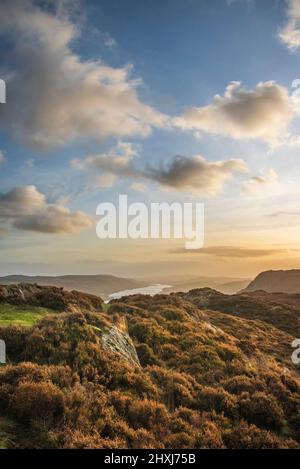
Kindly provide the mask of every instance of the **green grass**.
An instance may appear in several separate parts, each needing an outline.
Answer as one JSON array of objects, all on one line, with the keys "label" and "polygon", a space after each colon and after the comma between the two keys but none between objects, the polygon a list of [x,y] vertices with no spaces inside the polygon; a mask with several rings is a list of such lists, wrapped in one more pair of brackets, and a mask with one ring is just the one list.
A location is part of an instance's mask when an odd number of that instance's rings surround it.
[{"label": "green grass", "polygon": [[0,327],[4,327],[13,325],[17,325],[27,327],[31,327],[40,320],[46,315],[52,313],[52,311],[45,308],[32,306],[18,306],[5,303],[0,303]]},{"label": "green grass", "polygon": [[104,303],[104,301],[102,305],[103,312],[107,312],[108,310],[111,305],[107,304],[109,303]]}]

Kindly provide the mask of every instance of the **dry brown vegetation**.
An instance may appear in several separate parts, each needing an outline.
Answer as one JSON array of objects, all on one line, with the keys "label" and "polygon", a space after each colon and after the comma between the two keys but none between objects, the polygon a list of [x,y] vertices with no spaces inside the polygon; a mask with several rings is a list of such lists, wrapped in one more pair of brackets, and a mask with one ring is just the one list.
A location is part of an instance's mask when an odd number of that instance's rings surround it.
[{"label": "dry brown vegetation", "polygon": [[102,309],[103,300],[97,296],[86,293],[79,292],[74,290],[70,291],[65,290],[61,287],[47,286],[42,286],[34,284],[17,284],[15,285],[0,285],[0,303],[5,302],[14,305],[27,305],[44,307],[58,311],[101,311]]},{"label": "dry brown vegetation", "polygon": [[[157,295],[153,297],[138,295],[127,297],[110,304],[106,312],[87,311],[59,313],[44,318],[32,328],[9,327],[0,329],[0,337],[6,341],[10,364],[0,369],[0,410],[2,415],[19,428],[27,427],[27,436],[25,440],[17,434],[8,447],[107,448],[300,448],[300,390],[299,369],[290,361],[292,336],[286,330],[264,321],[266,309],[259,321],[247,319],[243,310],[239,318],[237,307],[234,313],[210,311],[204,304],[200,305],[201,289],[185,294]],[[125,318],[129,334],[135,345],[141,366],[134,366],[119,354],[104,347],[101,337],[119,317]]]}]

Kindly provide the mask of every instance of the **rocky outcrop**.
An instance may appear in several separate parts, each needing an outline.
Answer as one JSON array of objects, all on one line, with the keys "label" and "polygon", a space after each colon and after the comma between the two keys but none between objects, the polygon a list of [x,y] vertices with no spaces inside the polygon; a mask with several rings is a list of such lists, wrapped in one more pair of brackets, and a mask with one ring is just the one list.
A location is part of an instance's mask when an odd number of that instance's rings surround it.
[{"label": "rocky outcrop", "polygon": [[300,293],[300,269],[295,269],[293,270],[281,270],[275,271],[271,270],[260,273],[244,290],[248,292],[253,291],[263,290],[267,292],[273,292],[296,293]]},{"label": "rocky outcrop", "polygon": [[102,333],[102,343],[105,348],[117,354],[131,364],[135,366],[141,366],[139,361],[135,347],[129,335],[115,325],[108,330]]}]

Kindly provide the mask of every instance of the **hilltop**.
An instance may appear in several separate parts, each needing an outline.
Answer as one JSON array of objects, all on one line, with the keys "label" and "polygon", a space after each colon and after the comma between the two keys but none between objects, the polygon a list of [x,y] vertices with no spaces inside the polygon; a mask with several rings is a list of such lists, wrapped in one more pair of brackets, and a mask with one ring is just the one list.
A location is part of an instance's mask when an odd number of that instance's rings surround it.
[{"label": "hilltop", "polygon": [[[190,277],[178,275],[170,276],[162,277],[160,280],[161,283],[172,285],[171,287],[164,289],[164,293],[179,292],[186,292],[193,289],[198,288],[212,288],[226,294],[231,294],[235,293],[244,288],[250,283],[250,279],[239,278],[217,277],[203,277],[205,276]],[[153,283],[157,283],[158,280],[152,279]]]},{"label": "hilltop", "polygon": [[227,295],[209,288],[195,289],[188,292],[178,294],[192,302],[198,307],[212,310],[251,320],[257,320],[262,321],[290,334],[300,337],[300,295],[274,294],[261,291],[255,292],[242,292],[238,294],[231,295]]},{"label": "hilltop", "polygon": [[[0,446],[11,448],[300,448],[300,389],[299,368],[291,362],[293,333],[275,319],[273,300],[265,301],[262,309],[262,298],[255,299],[255,295],[225,295],[210,289],[198,289],[185,293],[162,294],[153,296],[135,295],[121,298],[104,305],[101,299],[86,297],[85,293],[50,290],[40,286],[22,285],[22,307],[32,301],[37,308],[38,298],[43,298],[44,307],[52,307],[48,314],[41,317],[30,327],[21,327],[14,324],[0,328],[0,338],[6,341],[8,365],[0,367]],[[52,308],[58,303],[44,300],[54,294],[64,299],[66,309]],[[0,299],[0,321],[2,307],[15,296],[11,292]],[[297,313],[292,309],[291,318]]]},{"label": "hilltop", "polygon": [[281,270],[275,271],[273,270],[262,272],[252,281],[249,284],[244,290],[248,292],[251,291],[263,290],[267,292],[299,293],[300,293],[300,269],[295,269],[293,270]]}]

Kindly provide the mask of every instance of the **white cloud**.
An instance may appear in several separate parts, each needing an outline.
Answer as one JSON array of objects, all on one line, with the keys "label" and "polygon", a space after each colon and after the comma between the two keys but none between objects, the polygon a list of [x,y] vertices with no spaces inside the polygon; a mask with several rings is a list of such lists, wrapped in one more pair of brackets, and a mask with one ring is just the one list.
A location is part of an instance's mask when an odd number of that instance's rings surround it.
[{"label": "white cloud", "polygon": [[147,186],[145,184],[137,182],[133,183],[132,183],[130,187],[135,191],[138,192],[145,192],[147,188]]},{"label": "white cloud", "polygon": [[300,0],[287,0],[287,18],[286,23],[283,28],[279,32],[279,36],[281,40],[290,50],[295,51],[300,47]]},{"label": "white cloud", "polygon": [[45,205],[45,196],[37,190],[35,186],[26,186],[22,187],[18,187],[11,190],[9,192],[0,194],[0,219],[15,218],[25,216],[38,211],[42,209]]},{"label": "white cloud", "polygon": [[116,40],[114,38],[110,37],[106,37],[104,40],[105,45],[110,48],[112,48],[116,46],[117,44]]},{"label": "white cloud", "polygon": [[77,212],[73,213],[66,207],[59,205],[50,205],[44,207],[42,211],[18,218],[13,221],[13,226],[21,230],[34,231],[42,233],[65,234],[69,234],[77,233],[93,225],[89,217],[83,212]]},{"label": "white cloud", "polygon": [[[87,169],[99,171],[106,176],[115,176],[134,177],[139,172],[133,167],[132,163],[133,159],[138,155],[138,146],[127,142],[119,142],[116,147],[106,153],[97,155],[92,155],[83,160],[75,159],[71,161],[71,166],[73,169],[82,170]],[[113,181],[113,178],[111,178],[107,180]]]},{"label": "white cloud", "polygon": [[275,82],[270,81],[259,83],[254,90],[247,90],[241,87],[241,82],[233,82],[228,85],[224,96],[216,95],[211,104],[201,107],[190,107],[179,117],[174,119],[174,124],[183,129],[188,129],[220,135],[228,136],[237,139],[260,139],[273,145],[285,134],[288,125],[293,116],[294,111],[290,98],[286,89],[276,84]]},{"label": "white cloud", "polygon": [[68,208],[60,204],[47,204],[44,194],[37,190],[36,186],[25,186],[15,188],[6,193],[0,193],[0,220],[20,230],[33,231],[43,233],[56,233],[60,234],[75,233],[92,226],[92,220],[84,213],[79,211],[75,212],[71,212]]},{"label": "white cloud", "polygon": [[101,34],[102,38],[104,43],[106,47],[111,48],[116,47],[117,45],[117,43],[116,39],[112,37],[109,33],[105,32],[104,32],[102,33]]},{"label": "white cloud", "polygon": [[[112,187],[120,178],[133,181],[130,187],[137,192],[144,192],[146,188],[145,181],[151,181],[158,184],[163,188],[179,191],[183,191],[206,196],[214,196],[220,194],[228,182],[233,179],[236,174],[249,174],[249,168],[243,159],[231,159],[208,162],[202,155],[195,155],[191,157],[177,155],[168,162],[160,165],[147,164],[142,167],[135,162],[138,155],[138,146],[120,141],[116,148],[104,154],[88,156],[84,159],[76,159],[71,162],[71,166],[76,170],[87,171],[99,187]],[[278,176],[274,169],[270,169],[258,175],[253,176],[243,184],[243,193],[250,195],[260,195],[274,186],[278,181]]]},{"label": "white cloud", "polygon": [[5,152],[1,150],[0,151],[0,166],[5,160]]},{"label": "white cloud", "polygon": [[[33,0],[2,0],[0,4],[0,33],[9,39],[12,44],[7,59],[6,82],[7,80],[9,106],[0,106],[0,125],[33,146],[41,149],[64,144],[78,137],[87,137],[102,138],[110,136],[119,136],[132,135],[147,136],[153,127],[161,127],[167,124],[167,117],[140,100],[137,91],[141,81],[130,79],[131,67],[115,68],[106,65],[99,60],[83,60],[71,50],[72,43],[79,35],[78,27],[67,17],[65,9],[57,8],[55,13],[44,10]],[[53,2],[53,8],[62,4]]]},{"label": "white cloud", "polygon": [[118,176],[114,175],[115,174],[107,173],[109,174],[104,174],[98,177],[97,180],[98,185],[103,188],[109,188],[113,186],[114,186],[118,179]]},{"label": "white cloud", "polygon": [[[80,34],[80,27],[68,14],[72,2],[56,2],[51,0],[51,8],[42,8],[43,3],[33,0],[1,0],[0,5],[0,34],[11,43],[10,53],[6,58],[6,69],[0,70],[7,82],[9,106],[0,106],[0,125],[35,148],[45,149],[65,144],[79,138],[93,138],[100,139],[108,137],[124,138],[135,135],[145,137],[150,134],[153,128],[169,128],[173,126],[190,130],[228,136],[237,139],[252,138],[261,139],[273,145],[285,132],[289,122],[294,115],[287,90],[273,82],[259,83],[254,90],[244,90],[239,82],[234,82],[228,85],[224,96],[216,95],[210,105],[199,107],[190,107],[180,116],[172,119],[143,102],[139,97],[138,90],[141,81],[131,78],[131,65],[118,68],[108,66],[100,60],[83,60],[71,47]],[[102,33],[109,47],[114,46],[114,40],[106,33]]]},{"label": "white cloud", "polygon": [[[288,133],[283,139],[278,142],[278,147],[281,146],[285,146],[291,148],[296,148],[300,147],[300,136],[298,135],[294,135],[290,133]],[[297,112],[299,112],[298,110]]]},{"label": "white cloud", "polygon": [[26,160],[25,163],[28,168],[33,168],[34,166],[34,159],[30,158],[31,159]]},{"label": "white cloud", "polygon": [[252,178],[244,184],[244,193],[251,195],[264,195],[266,190],[274,186],[278,181],[278,175],[274,169],[269,169],[268,171],[257,176],[250,177]]}]

